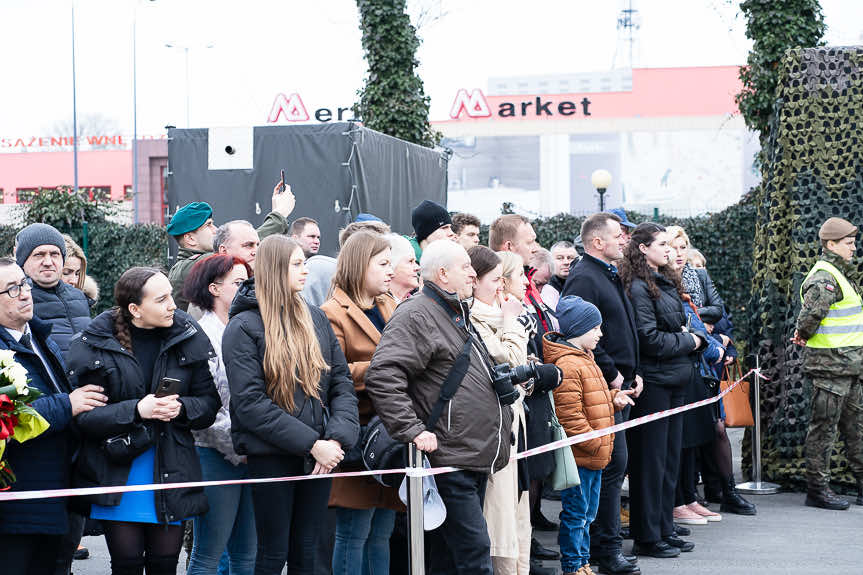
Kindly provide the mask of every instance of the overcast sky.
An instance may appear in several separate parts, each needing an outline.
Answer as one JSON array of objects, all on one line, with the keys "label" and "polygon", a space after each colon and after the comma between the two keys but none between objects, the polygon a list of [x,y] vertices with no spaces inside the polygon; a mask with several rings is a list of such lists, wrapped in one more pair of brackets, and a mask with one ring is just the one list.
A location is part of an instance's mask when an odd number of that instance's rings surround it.
[{"label": "overcast sky", "polygon": [[[189,78],[192,127],[264,125],[276,93],[299,93],[310,113],[319,107],[351,106],[365,74],[356,3],[352,0],[75,0],[78,116],[103,115],[123,134],[132,133],[132,28],[137,13],[138,134],[159,134],[166,124],[186,126],[186,86],[185,47],[189,53]],[[422,14],[419,73],[432,100],[432,119],[444,119],[458,88],[486,88],[488,77],[587,72],[610,69],[618,46],[617,15],[625,2],[618,0],[408,0],[414,21]],[[55,134],[57,125],[72,120],[72,0],[0,0],[0,135],[5,138]],[[652,0],[633,3],[641,15],[634,60],[637,67],[670,67],[744,64],[750,46],[736,2],[717,0]],[[860,44],[863,31],[863,3],[858,0],[821,0],[828,26],[827,43],[835,45]]]}]

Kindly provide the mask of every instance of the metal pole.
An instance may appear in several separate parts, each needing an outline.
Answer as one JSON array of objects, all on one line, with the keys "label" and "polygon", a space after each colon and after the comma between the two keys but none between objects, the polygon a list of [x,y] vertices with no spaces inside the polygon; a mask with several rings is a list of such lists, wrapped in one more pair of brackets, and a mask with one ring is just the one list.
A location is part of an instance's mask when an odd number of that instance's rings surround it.
[{"label": "metal pole", "polygon": [[[753,481],[739,484],[737,488],[740,492],[750,494],[773,494],[778,492],[780,487],[778,484],[761,481],[761,441],[760,394],[760,377],[754,375],[754,429],[752,437],[752,458],[753,472],[752,470]],[[756,370],[760,369],[760,358],[757,352],[755,357],[756,365]]]},{"label": "metal pole", "polygon": [[134,7],[133,20],[133,140],[132,144],[133,160],[133,221],[136,225],[139,221],[138,184],[138,159],[137,136],[137,58],[136,54],[137,48],[136,32],[137,24],[137,2]]},{"label": "metal pole", "polygon": [[604,194],[606,193],[606,189],[604,188],[598,188],[597,190],[599,194],[599,210],[600,212],[604,212],[605,205],[604,198]]},{"label": "metal pole", "polygon": [[76,90],[76,62],[75,39],[75,22],[74,7],[75,5],[74,0],[71,2],[72,20],[72,72],[73,94],[73,159],[74,181],[74,192],[77,194],[79,190],[78,181],[78,142],[77,119]]},{"label": "metal pole", "polygon": [[[425,575],[424,547],[423,485],[423,477],[412,477],[408,475],[407,479],[408,485],[408,493],[407,514],[408,518],[409,566],[409,574],[414,575]],[[412,469],[423,469],[422,453],[414,443],[409,443],[409,457],[408,466]]]}]

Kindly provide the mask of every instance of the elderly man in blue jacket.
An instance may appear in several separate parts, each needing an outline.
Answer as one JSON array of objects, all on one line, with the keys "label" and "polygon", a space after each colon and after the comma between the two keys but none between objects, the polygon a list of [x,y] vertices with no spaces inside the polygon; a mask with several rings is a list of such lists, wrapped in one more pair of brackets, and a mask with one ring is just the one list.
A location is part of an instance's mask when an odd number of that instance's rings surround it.
[{"label": "elderly man in blue jacket", "polygon": [[[17,477],[11,491],[22,491],[65,488],[69,486],[70,465],[74,446],[74,435],[71,428],[74,415],[102,405],[107,401],[100,387],[89,385],[73,390],[67,380],[60,350],[50,337],[51,326],[33,315],[32,282],[12,258],[0,258],[0,348],[15,351],[15,360],[27,370],[29,384],[44,394],[30,405],[51,425],[43,434],[22,444],[14,441],[7,442],[6,459]],[[54,573],[63,535],[69,530],[65,497],[0,502],[0,555],[3,575],[49,575]]]}]

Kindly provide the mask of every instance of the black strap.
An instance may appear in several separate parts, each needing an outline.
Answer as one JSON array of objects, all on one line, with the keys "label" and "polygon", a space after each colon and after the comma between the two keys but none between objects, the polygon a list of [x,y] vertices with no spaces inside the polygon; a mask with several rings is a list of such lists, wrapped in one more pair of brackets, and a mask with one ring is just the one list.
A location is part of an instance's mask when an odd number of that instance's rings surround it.
[{"label": "black strap", "polygon": [[470,358],[472,342],[470,336],[465,342],[459,355],[453,364],[446,378],[441,386],[440,394],[437,401],[433,407],[426,423],[426,430],[433,431],[439,419],[443,412],[445,405],[453,398],[470,367]]},{"label": "black strap", "polygon": [[423,292],[440,305],[447,313],[455,324],[466,332],[467,338],[463,345],[461,352],[455,361],[441,386],[440,394],[426,422],[426,429],[433,432],[446,404],[453,398],[469,369],[470,363],[471,348],[473,341],[473,337],[462,313],[455,311],[432,287],[424,286]]}]

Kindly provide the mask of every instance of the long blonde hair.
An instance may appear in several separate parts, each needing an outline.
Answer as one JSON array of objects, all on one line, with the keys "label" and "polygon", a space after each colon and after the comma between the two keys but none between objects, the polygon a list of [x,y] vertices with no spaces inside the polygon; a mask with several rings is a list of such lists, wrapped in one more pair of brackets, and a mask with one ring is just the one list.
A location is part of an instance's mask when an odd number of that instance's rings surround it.
[{"label": "long blonde hair", "polygon": [[320,398],[319,381],[324,371],[330,369],[323,357],[309,310],[300,292],[291,292],[291,256],[301,247],[299,243],[283,235],[272,235],[261,241],[256,258],[255,289],[264,326],[266,346],[263,364],[267,393],[276,404],[290,413],[295,409],[294,392],[298,384],[308,398]]},{"label": "long blonde hair", "polygon": [[[66,248],[66,258],[73,257],[77,257],[81,263],[81,267],[79,271],[79,278],[75,287],[83,291],[85,281],[87,277],[86,273],[87,265],[87,259],[81,247],[67,234],[62,234]],[[92,299],[98,299],[98,295],[97,297]]]}]

